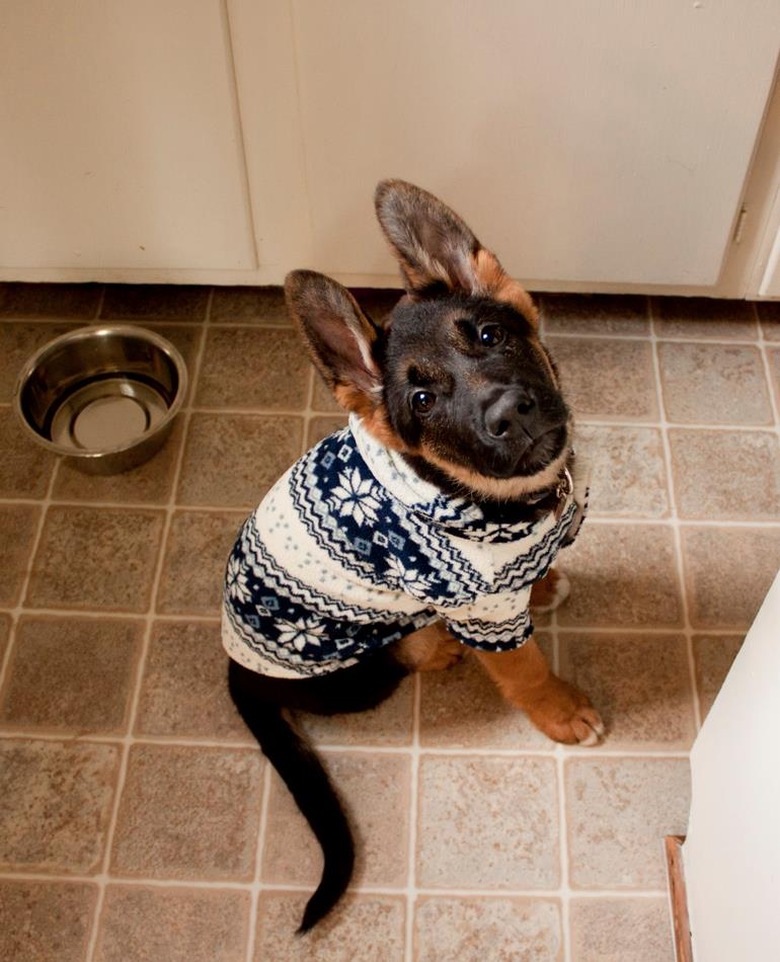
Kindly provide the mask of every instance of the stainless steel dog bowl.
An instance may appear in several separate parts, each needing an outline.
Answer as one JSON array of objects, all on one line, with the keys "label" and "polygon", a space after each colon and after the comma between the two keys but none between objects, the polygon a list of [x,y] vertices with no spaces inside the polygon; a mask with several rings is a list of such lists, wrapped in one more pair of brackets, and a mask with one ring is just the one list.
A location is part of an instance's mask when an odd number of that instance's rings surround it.
[{"label": "stainless steel dog bowl", "polygon": [[14,405],[26,433],[48,450],[62,456],[79,469],[94,474],[115,474],[143,463],[162,446],[184,401],[188,379],[185,363],[175,347],[154,332],[127,325],[103,325],[76,329],[49,342],[26,362],[16,382]]}]

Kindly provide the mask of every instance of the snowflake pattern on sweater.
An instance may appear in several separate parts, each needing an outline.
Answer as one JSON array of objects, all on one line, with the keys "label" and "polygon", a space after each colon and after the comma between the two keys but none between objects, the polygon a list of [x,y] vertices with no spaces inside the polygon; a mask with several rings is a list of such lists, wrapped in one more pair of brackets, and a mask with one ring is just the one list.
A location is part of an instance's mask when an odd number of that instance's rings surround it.
[{"label": "snowflake pattern on sweater", "polygon": [[399,455],[376,442],[353,415],[349,427],[326,438],[295,463],[275,485],[242,527],[228,562],[223,607],[223,643],[229,655],[244,666],[267,675],[292,678],[316,676],[352,664],[362,655],[442,618],[453,635],[466,645],[490,652],[517,648],[533,633],[529,607],[531,585],[546,573],[561,546],[572,542],[586,507],[569,495],[558,518],[551,512],[537,522],[511,519],[511,507],[492,516],[467,498],[448,496],[418,476]]}]

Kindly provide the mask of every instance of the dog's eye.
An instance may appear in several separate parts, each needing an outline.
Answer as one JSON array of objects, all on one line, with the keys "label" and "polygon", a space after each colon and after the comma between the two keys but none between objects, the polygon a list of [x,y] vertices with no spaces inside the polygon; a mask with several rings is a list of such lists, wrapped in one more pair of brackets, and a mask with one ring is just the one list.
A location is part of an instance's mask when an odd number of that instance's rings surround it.
[{"label": "dog's eye", "polygon": [[434,405],[436,400],[436,396],[433,392],[426,390],[418,390],[413,393],[411,397],[411,404],[414,411],[419,414],[428,414]]},{"label": "dog's eye", "polygon": [[503,342],[505,335],[503,328],[497,324],[484,324],[479,331],[479,339],[481,344],[486,347],[493,347]]}]

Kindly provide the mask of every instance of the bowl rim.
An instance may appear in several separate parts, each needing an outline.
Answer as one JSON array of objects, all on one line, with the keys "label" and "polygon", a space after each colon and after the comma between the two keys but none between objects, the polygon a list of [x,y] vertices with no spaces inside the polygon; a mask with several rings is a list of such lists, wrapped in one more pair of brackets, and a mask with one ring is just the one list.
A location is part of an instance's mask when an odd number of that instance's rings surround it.
[{"label": "bowl rim", "polygon": [[[13,396],[13,409],[25,432],[40,445],[50,452],[69,459],[96,460],[121,454],[134,449],[165,431],[185,404],[189,386],[189,373],[183,357],[178,349],[167,339],[156,332],[142,326],[124,323],[94,323],[81,326],[57,336],[43,345],[27,358],[16,378]],[[64,344],[86,340],[98,335],[108,335],[113,334],[134,337],[151,344],[160,349],[172,362],[177,372],[178,388],[171,404],[163,417],[152,430],[131,441],[116,446],[95,451],[66,447],[44,437],[32,426],[24,412],[21,401],[23,389],[32,374],[46,357]]]}]

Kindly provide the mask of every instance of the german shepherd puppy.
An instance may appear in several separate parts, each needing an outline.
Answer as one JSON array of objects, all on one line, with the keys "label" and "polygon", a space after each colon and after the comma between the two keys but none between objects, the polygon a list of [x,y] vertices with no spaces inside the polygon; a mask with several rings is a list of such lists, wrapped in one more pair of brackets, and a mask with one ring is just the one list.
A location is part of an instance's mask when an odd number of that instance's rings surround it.
[{"label": "german shepherd puppy", "polygon": [[565,580],[550,568],[558,548],[572,541],[585,507],[573,491],[572,422],[551,356],[539,340],[537,313],[531,299],[453,211],[428,193],[400,180],[379,183],[374,200],[379,222],[400,266],[406,292],[382,328],[371,321],[344,287],[317,273],[295,270],[285,281],[287,305],[322,376],[350,417],[350,426],[317,444],[284,475],[244,525],[228,563],[222,636],[229,655],[229,689],[236,707],[310,824],[325,856],[322,877],[305,910],[299,932],[310,930],[340,900],[352,876],[354,851],[350,826],[319,756],[286,716],[289,709],[325,713],[362,711],[380,704],[409,672],[444,667],[465,651],[477,658],[504,696],[554,741],[592,745],[603,735],[602,721],[585,694],[553,675],[532,636],[529,600],[551,606],[564,594]]}]

